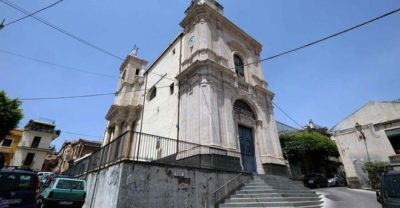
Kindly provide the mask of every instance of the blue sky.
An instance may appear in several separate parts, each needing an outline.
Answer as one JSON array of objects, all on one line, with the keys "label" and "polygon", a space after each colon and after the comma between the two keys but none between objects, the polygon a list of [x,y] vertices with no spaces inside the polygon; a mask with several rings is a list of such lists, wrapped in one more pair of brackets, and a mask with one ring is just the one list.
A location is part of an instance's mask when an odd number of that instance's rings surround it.
[{"label": "blue sky", "polygon": [[[330,128],[369,101],[394,100],[400,98],[400,12],[361,28],[309,48],[262,63],[265,77],[269,84],[270,90],[276,93],[274,101],[298,122],[305,125],[310,118],[320,125]],[[184,11],[189,4],[190,0],[150,0],[88,1],[67,0],[37,15],[76,35],[121,57],[125,57],[136,43],[140,47],[139,56],[152,62],[167,45],[181,30],[179,23],[184,18]],[[250,1],[230,0],[219,0],[225,8],[225,16],[263,44],[262,57],[266,57],[331,34],[400,7],[400,1],[352,0],[321,1],[315,0],[294,1],[290,0],[254,0]],[[0,49],[42,60],[117,77],[121,61],[84,45],[30,18],[0,30]],[[20,98],[62,96],[114,92],[117,85],[116,79],[75,72],[19,58],[0,51],[0,89],[5,90],[11,98]],[[64,131],[54,143],[58,146],[67,139],[85,138],[102,139],[93,137],[72,135],[65,132],[74,132],[102,137],[105,126],[105,115],[113,100],[113,96],[106,96],[78,99],[26,101],[22,105],[25,116],[20,123],[20,128],[30,119],[42,117],[56,120],[57,128]],[[40,1],[16,0],[12,2],[30,11],[35,11],[54,2],[46,0]],[[0,18],[10,22],[24,15],[0,2]],[[276,119],[295,127],[296,125],[275,108]]]}]

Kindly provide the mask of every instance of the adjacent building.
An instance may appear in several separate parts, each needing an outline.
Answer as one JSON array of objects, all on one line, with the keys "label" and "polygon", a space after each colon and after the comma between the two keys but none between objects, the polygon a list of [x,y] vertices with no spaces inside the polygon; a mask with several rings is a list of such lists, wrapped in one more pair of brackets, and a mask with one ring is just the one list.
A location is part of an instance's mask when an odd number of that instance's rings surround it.
[{"label": "adjacent building", "polygon": [[56,170],[61,173],[73,166],[75,161],[79,160],[79,159],[88,155],[100,149],[102,144],[101,141],[94,141],[82,139],[79,139],[75,141],[69,141],[65,142],[61,148],[58,153],[58,165]]},{"label": "adjacent building", "polygon": [[368,186],[367,182],[368,176],[362,169],[363,164],[368,161],[380,161],[389,162],[391,157],[394,160],[400,157],[400,100],[395,101],[375,102],[370,102],[365,105],[332,128],[333,138],[336,142],[346,172],[347,178],[352,187]]},{"label": "adjacent building", "polygon": [[0,146],[0,154],[2,154],[5,159],[5,166],[12,166],[13,162],[13,158],[16,151],[17,150],[17,146],[22,138],[23,132],[22,130],[14,129],[15,130],[11,130],[1,143]]},{"label": "adjacent building", "polygon": [[60,135],[60,130],[56,130],[55,121],[41,119],[39,120],[31,120],[24,126],[22,137],[20,142],[19,142],[13,158],[13,166],[22,166],[29,167],[34,170],[38,171],[42,170],[42,167],[47,154],[52,152],[50,145],[52,141]]}]

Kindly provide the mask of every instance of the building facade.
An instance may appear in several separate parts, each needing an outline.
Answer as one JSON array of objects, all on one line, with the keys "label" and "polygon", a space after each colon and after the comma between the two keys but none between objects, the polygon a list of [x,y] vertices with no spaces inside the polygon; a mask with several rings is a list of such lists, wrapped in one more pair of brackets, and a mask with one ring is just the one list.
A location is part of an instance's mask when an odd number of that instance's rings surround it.
[{"label": "building facade", "polygon": [[[368,161],[380,161],[389,162],[391,158],[400,157],[400,101],[388,101],[386,102],[370,102],[365,105],[339,123],[331,129],[333,135],[332,138],[336,143],[344,166],[349,183],[355,187],[368,186],[367,182],[368,178],[366,173],[362,169],[363,164]],[[356,126],[357,122],[360,126],[358,131]]]},{"label": "building facade", "polygon": [[146,68],[147,61],[138,58],[135,50],[128,56],[120,68],[120,79],[117,89],[115,100],[106,116],[108,123],[103,144],[111,142],[122,133],[129,130],[171,138],[175,140],[183,141],[236,151],[242,154],[241,161],[242,167],[247,171],[261,173],[282,173],[287,171],[282,153],[273,112],[272,100],[275,95],[268,89],[268,85],[264,78],[262,68],[259,62],[262,45],[223,15],[223,7],[217,2],[213,0],[194,0],[185,12],[185,16],[180,25],[184,30],[169,45],[151,65]]},{"label": "building facade", "polygon": [[92,141],[83,139],[79,139],[79,140],[69,142],[65,142],[62,147],[58,153],[58,160],[57,172],[63,173],[61,172],[63,172],[73,165],[75,161],[79,160],[79,159],[88,155],[100,149],[102,144],[100,141]]},{"label": "building facade", "polygon": [[35,171],[39,171],[42,169],[43,163],[46,157],[47,153],[52,152],[50,145],[52,141],[60,135],[60,130],[56,130],[55,121],[41,120],[30,120],[25,126],[23,132],[21,140],[18,145],[14,155],[13,166],[22,166],[29,167]]},{"label": "building facade", "polygon": [[18,145],[22,137],[23,132],[22,130],[14,129],[15,130],[11,130],[1,143],[0,146],[0,154],[2,154],[5,159],[5,166],[11,166],[13,163],[13,158],[16,151]]}]

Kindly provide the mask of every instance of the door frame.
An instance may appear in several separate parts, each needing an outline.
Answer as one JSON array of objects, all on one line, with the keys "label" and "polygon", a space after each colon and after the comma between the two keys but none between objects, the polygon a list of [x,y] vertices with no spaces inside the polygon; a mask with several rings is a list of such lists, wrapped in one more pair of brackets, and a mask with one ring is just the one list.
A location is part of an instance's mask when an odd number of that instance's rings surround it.
[{"label": "door frame", "polygon": [[243,163],[244,161],[242,156],[244,155],[241,149],[240,138],[240,134],[239,129],[240,127],[249,129],[251,132],[251,138],[253,147],[254,155],[253,154],[254,160],[254,162],[255,170],[253,171],[257,172],[257,168],[256,153],[255,136],[255,129],[252,127],[248,127],[250,126],[243,125],[239,123],[237,126],[237,129],[239,148],[241,156],[241,165],[243,170],[245,170],[244,164]]}]

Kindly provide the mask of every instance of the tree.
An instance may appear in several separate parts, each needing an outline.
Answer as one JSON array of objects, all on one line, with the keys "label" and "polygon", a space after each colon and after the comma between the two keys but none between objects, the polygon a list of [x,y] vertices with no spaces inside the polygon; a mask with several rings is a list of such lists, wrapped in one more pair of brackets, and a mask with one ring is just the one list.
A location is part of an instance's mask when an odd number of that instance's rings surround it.
[{"label": "tree", "polygon": [[22,110],[19,106],[23,103],[20,100],[16,99],[9,99],[4,91],[0,91],[0,143],[8,133],[8,132],[16,127],[23,116]]},{"label": "tree", "polygon": [[302,132],[292,132],[280,135],[280,140],[284,157],[291,162],[296,163],[300,162],[303,166],[302,167],[304,173],[319,172],[322,165],[328,161],[328,157],[338,157],[339,153],[335,143],[328,137],[318,133]]}]

